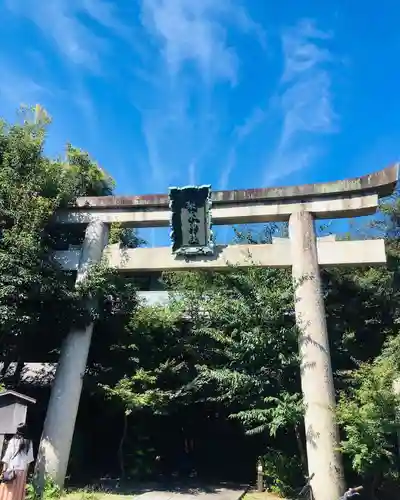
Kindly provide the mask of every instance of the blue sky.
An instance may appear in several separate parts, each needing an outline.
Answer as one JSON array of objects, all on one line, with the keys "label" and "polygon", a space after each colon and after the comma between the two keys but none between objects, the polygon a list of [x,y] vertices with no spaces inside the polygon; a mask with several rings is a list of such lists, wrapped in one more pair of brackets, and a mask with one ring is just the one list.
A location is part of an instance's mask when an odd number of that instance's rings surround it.
[{"label": "blue sky", "polygon": [[400,52],[400,4],[394,0],[358,2],[346,0],[122,0],[3,0],[0,4],[2,27],[0,34],[0,114],[12,120],[19,103],[42,103],[54,118],[47,147],[51,154],[61,153],[66,140],[86,150],[116,179],[118,194],[166,192],[170,185],[211,183],[214,190],[314,182],[359,175],[382,168],[399,158],[400,140],[399,56]]}]

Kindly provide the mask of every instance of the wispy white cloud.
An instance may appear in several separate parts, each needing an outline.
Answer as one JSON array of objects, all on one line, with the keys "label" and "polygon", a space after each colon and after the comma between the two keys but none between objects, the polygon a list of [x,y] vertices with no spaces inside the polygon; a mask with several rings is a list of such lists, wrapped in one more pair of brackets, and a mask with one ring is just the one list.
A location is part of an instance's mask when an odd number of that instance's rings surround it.
[{"label": "wispy white cloud", "polygon": [[235,83],[237,78],[238,64],[237,55],[227,42],[227,25],[233,25],[241,31],[255,34],[261,42],[265,43],[262,30],[247,14],[245,10],[230,0],[203,0],[199,1],[185,0],[142,0],[142,12],[143,24],[151,34],[155,35],[161,44],[166,64],[171,75],[176,76],[183,68],[186,63],[195,63],[201,77],[211,82],[219,79]]},{"label": "wispy white cloud", "polygon": [[[239,55],[227,38],[228,29],[251,37],[264,48],[265,44],[265,35],[263,29],[253,20],[237,0],[203,0],[199,1],[185,0],[141,0],[142,25],[155,50],[155,70],[163,87],[157,85],[154,90],[159,105],[156,119],[152,118],[158,127],[147,127],[146,136],[149,160],[153,167],[153,174],[167,182],[180,170],[180,178],[186,178],[191,183],[201,175],[200,168],[202,155],[212,147],[224,117],[218,113],[218,104],[214,99],[213,93],[215,84],[235,85],[239,79],[240,60]],[[142,106],[142,114],[144,122],[148,122],[149,110]],[[171,150],[175,151],[172,169],[170,154]],[[247,134],[244,128],[236,134]],[[164,177],[159,174],[164,170]]]},{"label": "wispy white cloud", "polygon": [[15,70],[12,66],[9,61],[0,60],[0,69],[1,75],[0,82],[0,102],[2,107],[15,111],[16,107],[22,104],[31,105],[51,95],[51,90],[40,84],[33,78]]},{"label": "wispy white cloud", "polygon": [[302,75],[305,71],[315,69],[316,65],[325,63],[331,61],[332,57],[329,51],[319,45],[319,42],[332,38],[332,33],[322,31],[317,29],[313,21],[306,19],[302,19],[296,27],[285,30],[282,35],[282,44],[284,59],[284,72],[282,78],[283,82],[289,82]]},{"label": "wispy white cloud", "polygon": [[82,19],[82,15],[86,15],[96,22],[113,31],[115,35],[125,36],[126,32],[126,27],[118,18],[116,9],[112,3],[106,0],[55,0],[47,1],[25,0],[6,0],[6,6],[13,12],[25,17],[34,23],[46,38],[51,41],[65,61],[78,65],[85,69],[92,71],[100,71],[101,56],[110,50],[109,41],[95,34]]},{"label": "wispy white cloud", "polygon": [[149,120],[145,120],[143,124],[142,131],[144,136],[145,142],[146,147],[148,152],[148,162],[150,169],[150,176],[149,181],[151,178],[153,186],[154,184],[157,191],[158,185],[162,186],[164,184],[165,172],[166,174],[162,160],[160,157],[159,146],[156,139],[157,135],[158,135],[154,124]]},{"label": "wispy white cloud", "polygon": [[237,126],[235,130],[234,135],[236,135],[238,139],[243,140],[253,132],[260,124],[264,122],[265,118],[266,118],[267,112],[259,107],[256,107],[242,125]]},{"label": "wispy white cloud", "polygon": [[[116,49],[120,41],[130,42],[122,64],[130,67],[131,82],[127,81],[126,92],[134,94],[133,100],[141,114],[143,146],[147,151],[147,161],[143,166],[143,174],[151,190],[165,190],[169,184],[176,182],[200,182],[204,156],[218,149],[218,138],[226,133],[228,116],[214,94],[216,85],[225,85],[227,90],[241,79],[241,54],[232,42],[239,33],[241,41],[245,35],[265,50],[266,36],[262,27],[255,22],[244,7],[244,0],[140,0],[136,2],[114,2],[110,0],[3,0],[10,12],[33,23],[64,64],[65,83],[58,86],[56,93],[72,100],[86,126],[85,133],[94,147],[97,135],[98,113],[87,86],[89,74],[102,77],[110,74],[110,63],[117,54]],[[232,136],[233,143],[241,143],[264,119],[263,110],[256,108],[246,121],[235,129]],[[43,66],[42,55],[27,48],[26,56],[37,66],[41,65],[40,75],[49,74],[47,66]],[[236,151],[232,151],[222,174],[223,184],[227,184],[235,164]],[[138,29],[146,47],[139,62],[134,56],[138,53],[135,42]],[[43,82],[36,83],[32,80],[27,86],[39,92]],[[139,17],[128,17],[125,12],[133,13],[136,7]],[[17,100],[17,91],[9,86],[8,92],[14,91],[13,102]]]},{"label": "wispy white cloud", "polygon": [[231,147],[228,154],[227,160],[222,168],[219,180],[219,184],[218,188],[222,190],[227,189],[230,177],[236,165],[237,156],[236,151],[236,147]]},{"label": "wispy white cloud", "polygon": [[282,127],[276,150],[268,162],[264,181],[268,183],[287,176],[295,172],[309,167],[323,153],[322,139],[338,130],[338,117],[334,110],[332,92],[332,80],[330,65],[334,59],[331,53],[324,45],[332,37],[331,33],[319,31],[311,20],[302,20],[295,27],[285,30],[282,35],[282,41],[284,64],[284,69],[280,86],[280,111],[282,115]]},{"label": "wispy white cloud", "polygon": [[236,126],[233,131],[231,141],[231,145],[229,149],[226,162],[222,168],[219,180],[219,188],[223,190],[227,189],[231,176],[236,166],[237,150],[244,141],[248,137],[260,126],[265,122],[268,112],[260,107],[256,107],[252,111],[243,123],[243,124]]},{"label": "wispy white cloud", "polygon": [[125,31],[126,25],[121,22],[117,9],[116,4],[108,1],[100,0],[80,0],[75,6],[76,9],[80,4],[82,9],[82,10],[86,12],[90,17],[105,27],[118,34]]},{"label": "wispy white cloud", "polygon": [[196,183],[196,163],[193,161],[192,160],[189,164],[188,170],[189,172],[189,181],[190,185],[195,185]]},{"label": "wispy white cloud", "polygon": [[[37,28],[50,49],[58,56],[63,68],[63,79],[58,81],[56,92],[60,103],[68,102],[69,107],[75,108],[77,115],[85,124],[85,140],[88,145],[95,147],[99,121],[94,103],[85,81],[87,76],[103,76],[110,73],[108,61],[114,56],[115,43],[120,39],[130,43],[129,47],[133,50],[134,45],[131,38],[131,32],[116,4],[110,0],[51,0],[47,1],[25,0],[5,0],[5,8],[17,18],[26,18]],[[25,55],[31,65],[29,74],[35,74],[34,68],[38,70],[35,75],[42,75],[42,80],[35,86],[44,87],[54,84],[53,79],[58,75],[53,75],[43,53],[27,48]],[[14,107],[19,105],[21,92],[17,92],[19,85],[14,90],[9,85],[9,92],[13,92],[11,101]],[[38,88],[35,94],[31,91],[28,96],[33,102],[37,101]],[[20,82],[32,79],[26,74],[21,76]],[[29,89],[35,85],[32,81]],[[26,90],[23,95],[28,94]]]}]

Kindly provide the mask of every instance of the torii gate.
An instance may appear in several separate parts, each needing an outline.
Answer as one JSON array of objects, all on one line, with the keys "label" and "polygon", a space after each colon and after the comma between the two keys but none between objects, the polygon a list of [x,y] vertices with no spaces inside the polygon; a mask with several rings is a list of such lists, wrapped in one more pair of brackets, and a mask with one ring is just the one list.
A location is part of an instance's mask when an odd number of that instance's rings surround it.
[{"label": "torii gate", "polygon": [[[141,248],[124,250],[123,255],[117,245],[107,246],[109,223],[117,222],[128,227],[164,227],[170,225],[169,195],[89,197],[78,199],[75,207],[56,214],[54,223],[87,225],[82,249],[56,253],[56,259],[67,269],[77,269],[77,281],[84,279],[89,265],[100,260],[104,250],[111,266],[127,272],[145,272],[198,269],[221,270],[232,264],[244,267],[254,265],[261,267],[292,267],[293,277],[297,284],[295,288],[295,307],[296,321],[302,333],[298,343],[302,360],[301,379],[305,408],[305,423],[309,474],[313,475],[312,486],[315,500],[337,500],[344,491],[343,469],[338,448],[338,433],[334,415],[335,397],[324,305],[321,290],[319,266],[360,265],[370,266],[384,264],[386,260],[384,241],[380,239],[357,241],[335,241],[329,238],[316,240],[314,219],[343,218],[370,215],[376,212],[379,197],[391,195],[398,181],[398,164],[362,177],[329,183],[321,183],[287,187],[213,192],[207,202],[212,208],[212,224],[226,224],[263,223],[273,221],[289,221],[290,240],[266,245],[222,245],[210,250],[208,255],[185,257],[173,254],[169,248]],[[91,323],[85,330],[72,330],[64,341],[49,403],[36,468],[40,479],[49,474],[61,487],[64,482],[93,328]]]}]

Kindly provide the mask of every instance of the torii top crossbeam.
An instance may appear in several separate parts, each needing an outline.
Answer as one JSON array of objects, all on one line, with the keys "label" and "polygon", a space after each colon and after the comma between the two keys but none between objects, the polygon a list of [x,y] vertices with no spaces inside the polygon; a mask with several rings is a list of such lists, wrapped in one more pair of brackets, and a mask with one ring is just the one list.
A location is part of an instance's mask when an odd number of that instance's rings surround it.
[{"label": "torii top crossbeam", "polygon": [[[212,204],[220,206],[235,204],[245,204],[251,202],[262,202],[297,201],[301,199],[310,199],[332,197],[346,197],[357,194],[376,194],[380,197],[390,195],[393,191],[398,180],[399,164],[395,164],[382,170],[363,176],[339,181],[280,187],[262,188],[222,191],[213,191],[212,196]],[[168,207],[169,201],[167,194],[155,194],[153,195],[124,196],[82,197],[77,200],[77,207],[109,208],[113,209],[124,206],[142,208],[146,207],[163,208]]]},{"label": "torii top crossbeam", "polygon": [[[393,191],[398,179],[399,165],[395,164],[380,171],[361,177],[334,182],[307,184],[295,186],[225,191],[214,191],[211,195],[213,225],[257,223],[288,220],[290,216],[300,205],[319,219],[353,217],[373,214],[376,210],[379,198],[390,195]],[[152,195],[88,197],[78,198],[74,207],[57,213],[55,223],[87,224],[96,219],[106,223],[117,222],[130,227],[167,227],[170,222],[169,199],[168,194],[156,194]]]}]

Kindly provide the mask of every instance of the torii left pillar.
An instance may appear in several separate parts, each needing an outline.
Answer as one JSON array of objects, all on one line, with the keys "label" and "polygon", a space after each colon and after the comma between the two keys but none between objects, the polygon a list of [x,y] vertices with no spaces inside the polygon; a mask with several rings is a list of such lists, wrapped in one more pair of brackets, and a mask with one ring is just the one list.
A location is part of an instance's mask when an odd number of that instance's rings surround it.
[{"label": "torii left pillar", "polygon": [[[65,339],[62,348],[52,389],[37,458],[35,472],[37,486],[42,489],[47,477],[51,478],[58,486],[63,487],[67,469],[74,430],[82,388],[83,379],[86,368],[93,330],[93,322],[84,328],[72,330]],[[108,240],[108,226],[100,221],[94,221],[87,226],[81,253],[77,276],[76,284],[82,282],[86,277],[90,266],[101,261],[103,252]]]}]

